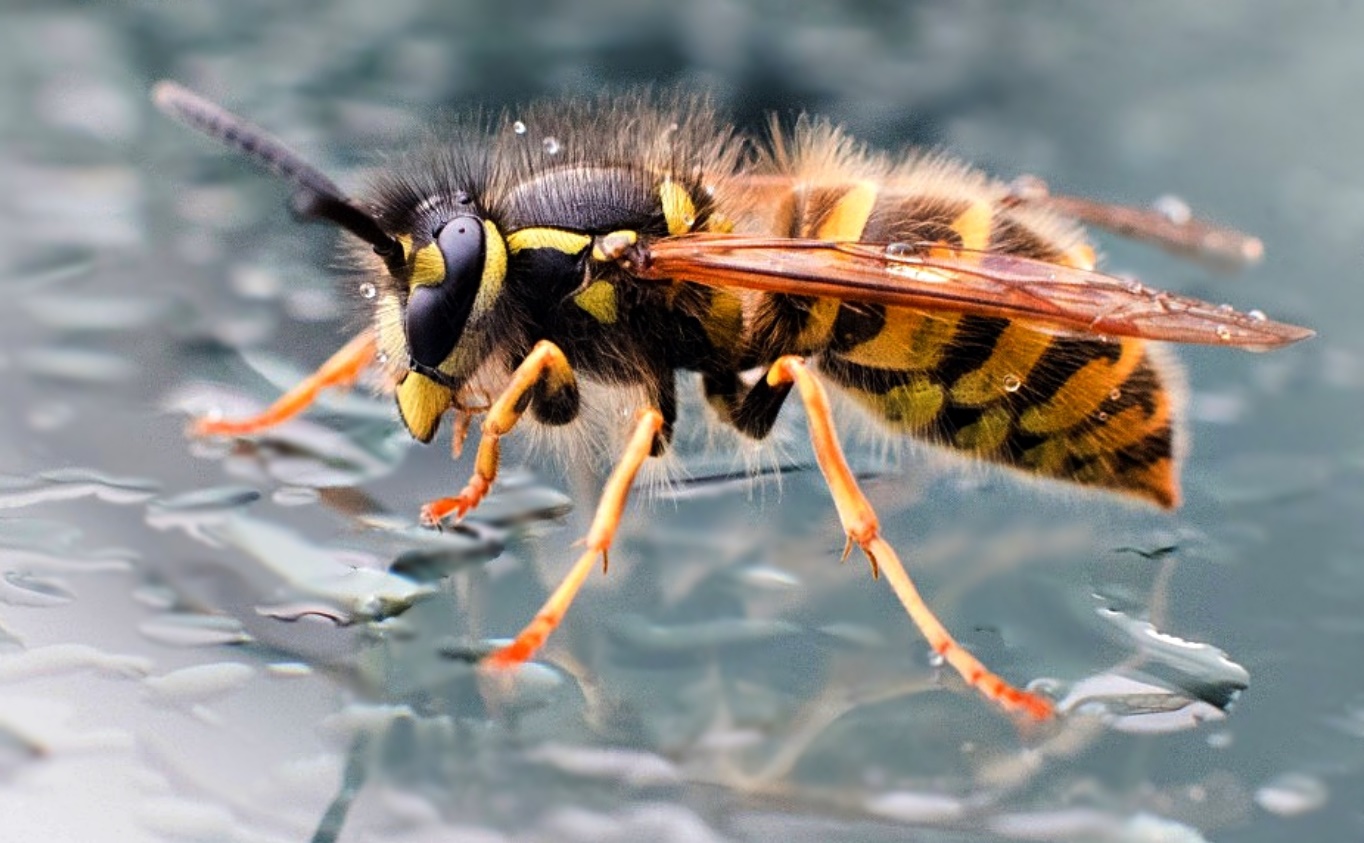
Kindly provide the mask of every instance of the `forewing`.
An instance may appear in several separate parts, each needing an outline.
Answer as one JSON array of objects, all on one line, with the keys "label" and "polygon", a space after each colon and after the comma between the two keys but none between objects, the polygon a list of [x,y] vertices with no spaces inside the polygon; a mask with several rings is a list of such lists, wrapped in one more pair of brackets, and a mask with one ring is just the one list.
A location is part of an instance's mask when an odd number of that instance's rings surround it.
[{"label": "forewing", "polygon": [[1063,333],[1138,338],[1175,342],[1233,346],[1262,351],[1311,337],[1313,331],[1234,309],[1151,289],[1137,282],[1095,272],[1014,255],[946,249],[939,244],[838,243],[803,239],[700,234],[663,239],[647,244],[632,271],[643,278],[681,279],[701,284],[858,301],[925,310],[1029,320]]}]

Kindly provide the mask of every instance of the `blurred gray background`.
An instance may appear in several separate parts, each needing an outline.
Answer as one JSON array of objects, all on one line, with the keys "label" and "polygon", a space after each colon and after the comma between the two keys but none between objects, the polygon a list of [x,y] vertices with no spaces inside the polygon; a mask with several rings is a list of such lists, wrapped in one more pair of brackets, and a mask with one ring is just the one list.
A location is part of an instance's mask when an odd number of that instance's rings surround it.
[{"label": "blurred gray background", "polygon": [[[387,2],[17,3],[0,6],[0,462],[0,838],[7,840],[1099,840],[1355,840],[1364,837],[1364,624],[1361,270],[1364,6],[1346,3],[812,3]],[[492,709],[477,692],[464,656],[523,624],[565,567],[596,491],[594,472],[512,446],[505,487],[466,529],[435,536],[412,524],[420,502],[453,489],[470,465],[402,440],[387,402],[353,395],[257,442],[193,442],[182,436],[187,413],[258,406],[311,369],[342,341],[354,298],[329,231],[291,222],[278,184],[152,111],[145,94],[158,78],[175,78],[272,129],[350,189],[443,115],[643,84],[703,89],[745,129],[805,111],[830,117],[876,147],[940,146],[1006,179],[1035,173],[1060,191],[1137,204],[1175,193],[1202,215],[1261,235],[1268,258],[1239,276],[1219,276],[1138,245],[1101,237],[1109,268],[1152,284],[1316,327],[1317,340],[1273,355],[1187,348],[1190,452],[1184,509],[1168,517],[1102,498],[1055,495],[982,470],[859,444],[851,451],[886,527],[950,628],[1010,680],[1044,682],[1076,712],[1052,728],[1022,729],[942,676],[887,590],[858,563],[838,566],[838,525],[795,425],[786,432],[788,470],[745,481],[728,454],[706,450],[696,406],[680,450],[688,481],[633,505],[607,577],[594,577],[553,644]]]}]

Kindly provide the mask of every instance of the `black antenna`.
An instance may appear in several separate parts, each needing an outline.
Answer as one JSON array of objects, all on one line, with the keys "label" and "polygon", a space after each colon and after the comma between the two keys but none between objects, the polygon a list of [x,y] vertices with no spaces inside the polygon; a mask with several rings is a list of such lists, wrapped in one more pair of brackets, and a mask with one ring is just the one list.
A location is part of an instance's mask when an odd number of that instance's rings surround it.
[{"label": "black antenna", "polygon": [[370,244],[396,277],[404,268],[405,260],[401,244],[382,229],[375,218],[345,197],[338,186],[270,133],[174,82],[163,80],[153,85],[151,97],[158,109],[172,118],[249,156],[268,171],[295,187],[289,206],[300,217],[332,222]]}]

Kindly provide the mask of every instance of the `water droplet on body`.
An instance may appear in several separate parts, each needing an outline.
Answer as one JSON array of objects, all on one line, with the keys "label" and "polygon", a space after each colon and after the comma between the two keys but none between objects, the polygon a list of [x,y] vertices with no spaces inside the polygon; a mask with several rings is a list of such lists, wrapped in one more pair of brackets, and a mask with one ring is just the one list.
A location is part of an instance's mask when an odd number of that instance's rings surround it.
[{"label": "water droplet on body", "polygon": [[362,298],[369,300],[374,298],[377,294],[377,287],[372,282],[364,282],[359,285],[359,291]]},{"label": "water droplet on body", "polygon": [[1219,339],[1226,342],[1232,338],[1232,332],[1230,328],[1224,325],[1219,325],[1216,329],[1216,334]]},{"label": "water droplet on body", "polygon": [[545,138],[542,142],[543,147],[545,152],[550,155],[555,155],[559,153],[561,149],[561,145],[557,138],[550,136]]},{"label": "water droplet on body", "polygon": [[1020,378],[1014,374],[1006,374],[1003,378],[1002,383],[1004,390],[1009,393],[1017,392],[1021,388],[1022,382]]},{"label": "water droplet on body", "polygon": [[1262,310],[1255,309],[1248,312],[1247,315],[1250,320],[1254,322],[1263,322],[1267,321],[1267,316]]},{"label": "water droplet on body", "polygon": [[512,127],[514,133],[518,135],[522,135],[526,134],[527,130],[526,124],[519,120],[513,122]]}]

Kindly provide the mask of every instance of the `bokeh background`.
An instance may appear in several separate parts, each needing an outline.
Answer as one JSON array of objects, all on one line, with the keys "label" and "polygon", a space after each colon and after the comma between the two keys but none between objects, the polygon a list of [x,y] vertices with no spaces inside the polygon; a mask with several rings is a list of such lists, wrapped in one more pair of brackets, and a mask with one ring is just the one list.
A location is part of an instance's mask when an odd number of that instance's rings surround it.
[{"label": "bokeh background", "polygon": [[[1364,7],[1349,3],[831,2],[422,2],[9,2],[0,7],[0,696],[0,839],[57,841],[1020,840],[1197,841],[1357,840],[1364,836],[1364,521],[1363,358],[1364,114],[1355,105],[1364,68]],[[888,592],[858,564],[837,565],[838,525],[795,424],[775,469],[750,480],[700,432],[681,441],[683,481],[633,505],[607,577],[595,577],[549,650],[488,704],[467,664],[485,642],[518,629],[566,567],[597,489],[594,471],[512,448],[504,486],[465,528],[437,535],[415,528],[416,507],[464,479],[469,463],[403,441],[388,403],[358,392],[256,441],[194,443],[182,435],[188,413],[258,407],[318,363],[342,340],[353,297],[330,231],[293,225],[278,184],[153,112],[145,95],[157,78],[176,78],[274,130],[350,188],[439,115],[640,84],[704,89],[745,128],[808,110],[881,147],[941,146],[1005,178],[1034,173],[1063,191],[1138,204],[1176,193],[1202,214],[1262,235],[1268,258],[1240,276],[1219,276],[1145,248],[1103,237],[1110,267],[1153,284],[1316,327],[1317,340],[1273,355],[1186,348],[1191,441],[1184,509],[1164,516],[1101,498],[1061,496],[918,453],[852,448],[887,531],[952,629],[1006,677],[1046,684],[1070,713],[1052,728],[1023,729],[943,676]]]}]

